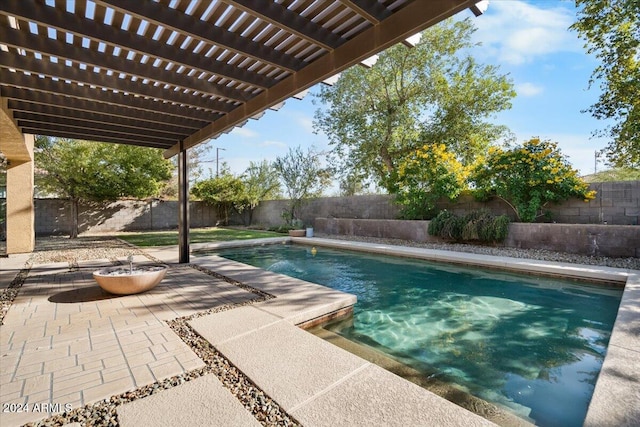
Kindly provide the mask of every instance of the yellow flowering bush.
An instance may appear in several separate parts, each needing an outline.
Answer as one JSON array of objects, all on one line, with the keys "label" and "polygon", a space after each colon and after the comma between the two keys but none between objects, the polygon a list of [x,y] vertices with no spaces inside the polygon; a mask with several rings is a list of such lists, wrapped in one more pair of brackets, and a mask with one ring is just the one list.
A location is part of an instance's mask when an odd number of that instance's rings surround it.
[{"label": "yellow flowering bush", "polygon": [[441,197],[447,197],[452,200],[459,195],[462,190],[466,188],[466,181],[469,171],[444,144],[428,144],[422,146],[406,155],[398,165],[395,193],[397,202],[403,205],[403,217],[411,219],[422,219],[430,217],[433,213],[436,201]]},{"label": "yellow flowering bush", "polygon": [[581,179],[558,147],[557,143],[533,138],[522,145],[508,150],[493,147],[489,149],[484,163],[476,165],[469,180],[473,183],[477,198],[485,199],[494,195],[508,203],[515,212],[520,222],[533,222],[537,217],[542,215],[541,209],[550,202],[556,202],[575,197],[588,201],[595,198],[595,191],[589,191],[588,184]]}]

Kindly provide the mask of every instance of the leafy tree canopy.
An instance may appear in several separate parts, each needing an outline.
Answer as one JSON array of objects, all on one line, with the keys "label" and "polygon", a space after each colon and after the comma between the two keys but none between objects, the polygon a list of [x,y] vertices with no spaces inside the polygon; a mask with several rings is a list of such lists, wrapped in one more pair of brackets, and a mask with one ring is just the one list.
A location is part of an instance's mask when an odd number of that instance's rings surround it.
[{"label": "leafy tree canopy", "polygon": [[532,222],[542,214],[541,209],[550,202],[557,202],[574,197],[583,199],[587,202],[595,197],[595,192],[589,190],[588,184],[578,177],[577,171],[572,167],[555,142],[541,140],[536,137],[519,146],[509,149],[490,147],[485,161],[478,163],[471,175],[471,180],[474,185],[478,199],[485,199],[495,195],[507,203],[514,210],[519,222]]},{"label": "leafy tree canopy", "polygon": [[317,197],[321,195],[323,190],[329,185],[331,178],[331,174],[328,168],[323,168],[320,161],[319,154],[313,148],[309,148],[305,153],[300,146],[294,148],[290,148],[287,154],[276,159],[274,163],[274,167],[278,173],[285,189],[286,194],[290,202],[288,210],[284,215],[285,219],[290,223],[298,218],[299,209],[303,204],[306,199]]},{"label": "leafy tree canopy", "polygon": [[[193,147],[192,147],[187,150],[187,165],[189,177],[189,184],[192,185],[199,180],[200,180],[204,173],[203,168],[203,163],[207,163],[204,159],[212,147],[207,144],[199,144]],[[171,177],[165,184],[162,189],[160,194],[162,198],[169,199],[177,199],[179,190],[178,167],[178,156],[174,156],[171,160],[173,167],[173,172]]]},{"label": "leafy tree canopy", "polygon": [[600,83],[601,94],[598,101],[587,110],[597,119],[612,119],[614,124],[596,134],[611,136],[611,140],[606,150],[609,160],[617,167],[640,167],[640,0],[576,0],[576,4],[579,8],[577,21],[571,26],[586,42],[585,47],[588,53],[596,55],[600,63],[593,72],[590,82],[591,87],[596,81]]},{"label": "leafy tree canopy", "polygon": [[344,72],[334,86],[322,88],[318,96],[327,108],[316,112],[315,127],[326,134],[334,148],[335,162],[353,187],[353,182],[371,177],[382,187],[392,193],[396,187],[398,167],[423,146],[444,144],[464,164],[468,164],[493,141],[507,135],[507,128],[491,124],[488,120],[495,113],[510,107],[510,99],[515,96],[512,83],[493,66],[479,64],[468,52],[472,49],[471,36],[475,30],[470,20],[458,21],[448,20],[425,31],[420,42],[412,49],[400,44],[385,50],[371,68],[353,67]]},{"label": "leafy tree canopy", "polygon": [[397,194],[396,201],[403,205],[402,216],[408,219],[423,219],[430,218],[434,212],[436,201],[441,197],[446,197],[453,201],[466,186],[468,170],[444,144],[427,144],[415,150],[399,162],[397,187],[393,190]]},{"label": "leafy tree canopy", "polygon": [[38,136],[36,140],[35,161],[37,173],[36,184],[42,190],[68,198],[72,201],[72,217],[74,221],[72,229],[71,237],[77,237],[77,208],[80,200],[101,202],[115,200],[120,197],[129,197],[144,198],[158,194],[163,184],[171,175],[171,163],[163,158],[161,150],[134,146],[53,138]]},{"label": "leafy tree canopy", "polygon": [[231,212],[234,209],[240,213],[249,206],[245,185],[240,177],[235,176],[230,172],[225,164],[218,176],[197,182],[192,188],[191,193],[196,197],[217,208],[219,217],[223,220],[224,226],[228,224]]},{"label": "leafy tree canopy", "polygon": [[246,188],[247,197],[252,208],[256,206],[260,201],[276,199],[280,196],[280,185],[278,172],[272,163],[268,162],[266,159],[259,163],[255,162],[250,162],[249,166],[242,175],[242,179]]}]

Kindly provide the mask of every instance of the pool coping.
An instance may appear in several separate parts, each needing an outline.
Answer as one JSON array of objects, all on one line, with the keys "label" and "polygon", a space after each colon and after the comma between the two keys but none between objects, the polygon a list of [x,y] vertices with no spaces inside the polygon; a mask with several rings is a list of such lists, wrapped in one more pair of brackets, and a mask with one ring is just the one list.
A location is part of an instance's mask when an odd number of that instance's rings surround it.
[{"label": "pool coping", "polygon": [[192,251],[196,252],[235,247],[273,244],[292,242],[309,246],[318,246],[411,258],[500,269],[512,271],[564,277],[619,285],[624,287],[623,294],[603,365],[597,381],[584,423],[585,427],[608,425],[635,425],[640,417],[640,393],[637,392],[640,379],[640,271],[600,266],[574,264],[450,251],[320,238],[298,238],[284,237],[220,243],[209,243],[193,245]]}]

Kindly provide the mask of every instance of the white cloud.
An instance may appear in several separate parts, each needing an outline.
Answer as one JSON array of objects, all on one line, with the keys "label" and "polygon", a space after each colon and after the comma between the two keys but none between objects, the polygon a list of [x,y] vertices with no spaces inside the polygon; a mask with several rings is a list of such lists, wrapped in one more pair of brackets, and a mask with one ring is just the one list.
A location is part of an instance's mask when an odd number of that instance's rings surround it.
[{"label": "white cloud", "polygon": [[287,144],[281,141],[269,140],[265,140],[258,144],[261,147],[269,147],[286,148]]},{"label": "white cloud", "polygon": [[249,129],[247,129],[243,127],[237,127],[232,130],[231,134],[237,135],[246,138],[254,138],[259,136],[260,135],[256,132]]},{"label": "white cloud", "polygon": [[[299,111],[288,110],[280,112],[291,118],[291,121],[298,125],[304,131],[309,134],[313,134],[313,118],[307,114]],[[294,103],[300,101],[292,101],[292,105]]]},{"label": "white cloud", "polygon": [[300,115],[297,119],[298,124],[306,131],[310,133],[313,133],[313,119],[305,115]]},{"label": "white cloud", "polygon": [[530,82],[524,82],[526,83],[517,84],[515,89],[517,94],[523,96],[530,97],[535,96],[543,92],[543,87]]},{"label": "white cloud", "polygon": [[476,52],[483,53],[495,57],[501,62],[517,65],[529,63],[549,54],[567,52],[578,52],[582,50],[580,42],[575,33],[567,29],[575,21],[575,11],[570,3],[557,3],[552,7],[546,8],[538,7],[520,0],[496,1],[490,3],[489,11],[474,21],[477,27],[476,40],[482,42],[482,46],[477,48]]}]

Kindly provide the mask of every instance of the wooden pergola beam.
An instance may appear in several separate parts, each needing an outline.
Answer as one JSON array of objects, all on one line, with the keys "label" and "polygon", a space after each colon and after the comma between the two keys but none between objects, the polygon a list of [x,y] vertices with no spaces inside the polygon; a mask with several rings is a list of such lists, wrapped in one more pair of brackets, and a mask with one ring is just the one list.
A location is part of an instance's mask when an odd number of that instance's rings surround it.
[{"label": "wooden pergola beam", "polygon": [[376,0],[340,0],[341,3],[350,8],[373,24],[377,24],[389,16],[390,12]]},{"label": "wooden pergola beam", "polygon": [[288,71],[295,71],[300,69],[306,64],[299,59],[283,52],[278,52],[262,44],[240,36],[234,33],[212,25],[194,17],[178,14],[172,9],[159,3],[123,0],[95,0],[95,3],[144,19],[155,24],[191,37],[252,58]]},{"label": "wooden pergola beam", "polygon": [[321,47],[327,50],[333,50],[346,41],[341,37],[313,22],[293,12],[287,8],[279,4],[270,1],[258,0],[224,0],[224,2],[247,12],[264,20],[297,36]]},{"label": "wooden pergola beam", "polygon": [[92,121],[76,117],[63,117],[46,115],[29,112],[14,111],[14,119],[17,120],[19,126],[34,127],[41,126],[45,129],[51,125],[60,125],[70,130],[75,129],[97,130],[113,132],[115,134],[120,134],[126,137],[140,138],[144,140],[148,138],[161,142],[165,141],[170,144],[180,141],[186,135],[170,131],[162,131],[154,129],[142,129],[113,122]]},{"label": "wooden pergola beam", "polygon": [[161,98],[157,100],[130,95],[126,95],[122,92],[116,93],[109,90],[104,90],[86,85],[82,86],[61,81],[57,81],[47,78],[40,78],[34,75],[28,76],[21,73],[13,73],[8,70],[0,68],[0,83],[11,85],[8,90],[14,89],[13,99],[19,99],[15,88],[22,88],[27,91],[39,91],[61,96],[83,99],[88,101],[106,104],[120,108],[132,108],[181,117],[188,119],[194,118],[208,122],[212,122],[221,115],[212,111],[199,110],[165,102]]},{"label": "wooden pergola beam", "polygon": [[52,108],[57,116],[64,116],[68,111],[80,113],[84,112],[97,114],[103,116],[105,120],[126,118],[137,121],[141,125],[154,128],[160,125],[184,127],[192,131],[203,127],[207,122],[188,119],[178,116],[164,114],[132,108],[118,107],[112,105],[54,94],[15,88],[0,87],[0,95],[8,99],[9,108],[15,111],[38,111],[39,106]]},{"label": "wooden pergola beam", "polygon": [[21,131],[24,133],[40,135],[92,141],[106,142],[155,148],[162,148],[163,144],[159,144],[157,141],[144,139],[126,137],[109,132],[102,132],[98,130],[72,131],[62,126],[33,127],[29,126],[20,126]]},{"label": "wooden pergola beam", "polygon": [[78,37],[85,37],[89,33],[94,41],[107,43],[122,48],[175,64],[176,67],[182,65],[192,69],[246,83],[261,88],[267,88],[276,83],[275,79],[227,64],[214,58],[208,58],[202,55],[187,51],[171,45],[155,43],[152,39],[92,20],[84,18],[80,18],[74,14],[50,7],[34,8],[23,0],[6,0],[1,13],[73,34]]},{"label": "wooden pergola beam", "polygon": [[39,60],[34,57],[18,57],[6,55],[0,55],[0,68],[18,70],[24,73],[13,73],[7,76],[6,71],[1,71],[4,78],[0,81],[24,87],[30,83],[30,78],[24,72],[56,78],[77,83],[121,92],[153,99],[159,99],[180,105],[184,105],[202,109],[215,113],[226,113],[235,108],[234,104],[204,97],[202,94],[196,95],[182,91],[171,90],[149,84],[143,84],[141,80],[135,82],[125,78],[121,78],[116,75],[108,75],[104,73],[97,73],[89,69],[83,70],[77,67],[68,67],[63,64],[43,60]]},{"label": "wooden pergola beam", "polygon": [[89,66],[110,70],[115,72],[134,76],[154,82],[175,87],[204,93],[235,101],[247,101],[251,96],[250,92],[213,84],[204,79],[193,79],[186,75],[154,66],[149,61],[145,64],[140,62],[126,59],[67,44],[63,44],[49,38],[45,38],[22,31],[0,26],[0,40],[7,46],[32,52],[55,57],[60,61],[69,60]]},{"label": "wooden pergola beam", "polygon": [[151,128],[155,131],[164,132],[181,136],[187,135],[193,132],[198,126],[188,127],[177,123],[171,124],[159,121],[167,116],[160,117],[154,122],[137,117],[123,116],[106,116],[102,114],[81,109],[75,109],[57,106],[42,104],[35,104],[22,101],[9,100],[8,106],[14,113],[14,115],[17,119],[19,113],[30,113],[55,118],[77,120],[85,122],[92,122],[98,124],[112,124],[120,126],[133,128],[147,131]]},{"label": "wooden pergola beam", "polygon": [[[190,148],[241,123],[248,118],[336,74],[430,26],[475,4],[478,0],[432,0],[428,2],[416,1],[398,11],[382,22],[362,32],[336,49],[324,55],[294,75],[284,79],[275,86],[259,94],[236,109],[191,135],[182,142],[165,151],[165,157],[172,157],[180,151],[180,147]],[[428,21],[423,18],[429,16]]]}]

